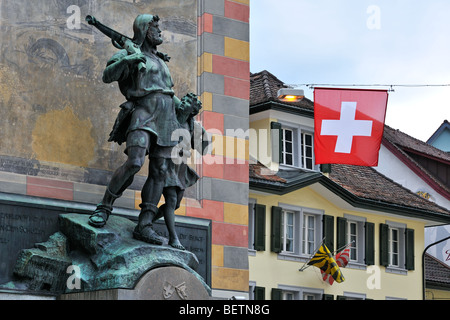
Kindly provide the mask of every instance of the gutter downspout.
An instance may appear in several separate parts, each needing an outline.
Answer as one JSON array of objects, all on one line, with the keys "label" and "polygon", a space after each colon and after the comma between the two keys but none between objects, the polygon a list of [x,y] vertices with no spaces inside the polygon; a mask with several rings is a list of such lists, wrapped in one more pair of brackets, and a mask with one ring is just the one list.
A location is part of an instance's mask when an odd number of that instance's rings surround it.
[{"label": "gutter downspout", "polygon": [[423,300],[425,300],[425,262],[425,254],[427,250],[431,247],[436,245],[447,240],[450,240],[450,236],[449,236],[427,246],[423,252],[422,257],[422,271],[423,289]]}]

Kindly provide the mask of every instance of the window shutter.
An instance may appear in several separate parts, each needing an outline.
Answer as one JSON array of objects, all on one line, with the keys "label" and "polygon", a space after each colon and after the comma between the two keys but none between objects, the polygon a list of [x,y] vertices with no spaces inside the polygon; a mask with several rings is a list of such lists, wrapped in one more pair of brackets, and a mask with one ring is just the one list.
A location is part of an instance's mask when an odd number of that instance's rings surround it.
[{"label": "window shutter", "polygon": [[277,289],[273,288],[271,291],[271,300],[282,300],[282,291],[281,289]]},{"label": "window shutter", "polygon": [[254,292],[254,300],[265,300],[265,288],[263,287],[255,287]]},{"label": "window shutter", "polygon": [[278,253],[282,251],[282,208],[274,206],[273,206],[271,210],[271,251],[274,252]]},{"label": "window shutter", "polygon": [[323,215],[323,237],[325,238],[324,242],[330,252],[334,252],[334,218],[333,216]]},{"label": "window shutter", "polygon": [[265,251],[265,238],[266,218],[266,206],[264,205],[259,204],[255,204],[255,222],[254,249],[258,251]]},{"label": "window shutter", "polygon": [[413,270],[415,269],[414,260],[414,230],[412,229],[406,229],[405,232],[405,253],[406,257],[405,262],[405,268],[408,270]]},{"label": "window shutter", "polygon": [[276,163],[281,163],[282,161],[283,136],[282,127],[280,123],[276,122],[271,122],[272,151],[272,161]]},{"label": "window shutter", "polygon": [[322,296],[322,300],[334,300],[334,295],[330,294],[323,294]]},{"label": "window shutter", "polygon": [[386,224],[380,224],[380,265],[385,267],[389,265],[389,249],[388,251],[389,245],[389,226]]},{"label": "window shutter", "polygon": [[374,265],[375,263],[375,258],[374,237],[374,223],[366,222],[365,225],[365,264],[368,265]]},{"label": "window shutter", "polygon": [[347,219],[342,217],[337,217],[337,247],[338,249],[342,248],[348,244],[347,241]]}]

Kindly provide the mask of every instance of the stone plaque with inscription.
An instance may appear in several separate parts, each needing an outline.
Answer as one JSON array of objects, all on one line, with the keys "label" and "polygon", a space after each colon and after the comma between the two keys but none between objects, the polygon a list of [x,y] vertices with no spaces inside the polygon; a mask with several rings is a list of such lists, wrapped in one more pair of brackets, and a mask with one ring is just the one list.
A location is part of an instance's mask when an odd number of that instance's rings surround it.
[{"label": "stone plaque with inscription", "polygon": [[[57,200],[52,200],[0,193],[0,290],[29,290],[29,288],[9,287],[7,284],[15,281],[14,269],[19,256],[23,250],[38,247],[40,243],[46,242],[54,234],[60,232],[59,215],[71,212],[87,216],[92,210],[92,205],[82,204]],[[202,219],[180,216],[176,216],[176,227],[181,241],[188,251],[194,253],[198,260],[196,271],[204,280],[208,286],[211,282],[211,221]],[[137,213],[132,210],[118,208],[116,214],[132,221],[138,219],[131,215]],[[155,223],[155,228],[162,236],[166,236],[166,230],[163,219]]]},{"label": "stone plaque with inscription", "polygon": [[[177,217],[176,227],[180,241],[187,250],[195,254],[199,262],[199,265],[196,271],[204,278],[206,283],[210,286],[211,278],[210,270],[211,268],[211,221],[209,220],[195,219],[183,217]],[[154,225],[154,229],[162,236],[166,238],[168,237],[167,229],[163,220],[159,220]]]},{"label": "stone plaque with inscription", "polygon": [[62,213],[60,209],[42,206],[37,204],[33,205],[29,202],[18,203],[13,201],[3,201],[0,201],[0,285],[12,280],[14,266],[21,250],[25,248],[33,247],[37,243],[45,241],[54,233],[58,230],[58,216]]}]

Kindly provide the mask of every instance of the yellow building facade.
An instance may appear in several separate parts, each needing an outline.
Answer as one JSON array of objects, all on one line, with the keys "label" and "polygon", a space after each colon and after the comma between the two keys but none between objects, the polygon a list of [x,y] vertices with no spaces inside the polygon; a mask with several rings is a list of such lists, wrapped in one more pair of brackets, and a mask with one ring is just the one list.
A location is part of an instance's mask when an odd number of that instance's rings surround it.
[{"label": "yellow building facade", "polygon": [[[328,200],[326,192],[321,192],[321,187],[313,185],[287,194],[283,196],[250,192],[250,199],[254,199],[257,204],[266,205],[266,219],[265,238],[267,251],[253,251],[249,257],[250,280],[254,282],[255,286],[265,287],[265,298],[270,300],[272,289],[280,288],[287,292],[293,292],[303,290],[303,295],[314,294],[321,299],[323,294],[369,299],[383,300],[388,298],[411,299],[422,299],[422,288],[421,257],[424,249],[423,242],[425,221],[404,218],[378,212],[359,209],[340,205],[339,200],[335,202]],[[296,207],[300,209],[315,211],[334,217],[335,221],[338,217],[353,216],[375,224],[375,233],[374,250],[379,253],[380,248],[379,239],[380,225],[391,222],[406,226],[414,230],[415,238],[414,258],[415,270],[411,271],[392,269],[390,273],[388,268],[380,265],[380,258],[375,253],[375,263],[372,267],[364,264],[351,264],[341,270],[346,280],[342,283],[335,283],[331,285],[323,280],[319,269],[312,266],[301,272],[299,270],[309,259],[309,255],[295,257],[289,253],[276,253],[270,251],[271,219],[271,208],[282,205]]]}]

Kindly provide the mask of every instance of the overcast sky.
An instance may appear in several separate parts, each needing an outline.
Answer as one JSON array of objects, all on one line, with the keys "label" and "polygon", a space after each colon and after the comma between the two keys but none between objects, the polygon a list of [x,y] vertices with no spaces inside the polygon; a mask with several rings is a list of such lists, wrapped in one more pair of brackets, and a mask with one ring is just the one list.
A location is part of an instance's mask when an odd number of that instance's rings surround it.
[{"label": "overcast sky", "polygon": [[[435,85],[450,84],[450,0],[431,0],[427,1],[411,0],[252,0],[251,5],[251,73],[267,70],[272,73],[285,83],[293,85],[307,84],[390,85]],[[447,118],[450,122],[450,86],[444,87],[394,87],[395,92],[390,92],[386,120],[388,125],[423,141],[427,140]],[[313,91],[305,87],[299,87],[306,90],[306,96],[313,101]],[[377,90],[390,87],[372,87]]]}]

